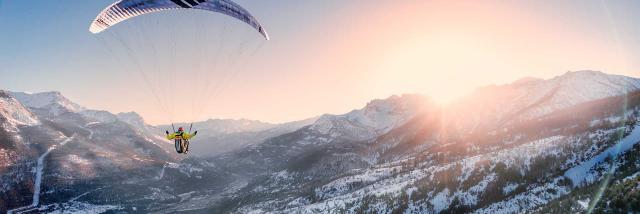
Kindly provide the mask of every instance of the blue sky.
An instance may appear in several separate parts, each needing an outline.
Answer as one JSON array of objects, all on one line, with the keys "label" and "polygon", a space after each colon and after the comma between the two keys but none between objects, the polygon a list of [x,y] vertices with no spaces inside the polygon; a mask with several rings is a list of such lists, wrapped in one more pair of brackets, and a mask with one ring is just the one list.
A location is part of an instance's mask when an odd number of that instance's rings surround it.
[{"label": "blue sky", "polygon": [[[256,52],[246,58],[235,68],[220,68],[207,77],[215,79],[228,70],[237,69],[238,74],[229,80],[218,94],[206,100],[204,113],[195,116],[185,104],[173,104],[171,120],[189,120],[179,115],[188,112],[194,120],[213,117],[258,119],[273,122],[282,122],[314,116],[324,113],[343,113],[362,106],[369,100],[402,93],[421,93],[447,101],[463,95],[481,85],[507,83],[525,76],[548,78],[571,70],[590,69],[639,77],[640,56],[640,1],[556,1],[552,2],[456,1],[377,1],[357,0],[305,1],[287,0],[257,1],[243,0],[238,2],[256,16],[270,33],[272,40],[264,43],[245,26],[226,17],[201,13],[171,13],[135,18],[112,28],[108,34],[94,35],[88,32],[89,23],[112,0],[0,0],[0,88],[18,91],[59,91],[84,106],[116,112],[137,111],[153,123],[166,123],[167,113],[152,95],[131,61],[113,59],[117,57],[126,58],[125,48],[113,47],[119,37],[128,42],[135,42],[132,29],[145,24],[153,24],[147,28],[147,34],[167,32],[161,28],[180,25],[183,32],[189,33],[206,31],[212,42],[180,42],[183,59],[195,56],[189,51],[203,45],[207,51],[215,48],[216,28],[222,23],[240,37],[223,40],[231,44],[249,40]],[[190,90],[173,89],[170,81],[153,80],[164,92],[158,96],[168,100],[176,93],[191,96]],[[142,59],[140,68],[149,73],[176,71],[163,68],[151,68],[151,61]],[[206,22],[212,31],[192,29],[203,26],[196,23],[179,25],[190,20],[212,18]],[[194,65],[176,64],[188,75]],[[161,67],[171,66],[166,58],[158,57]],[[168,35],[160,35],[148,42],[162,42]],[[143,46],[140,58],[152,58]],[[203,80],[193,80],[199,85],[207,82]],[[169,49],[159,49],[166,55]],[[213,66],[205,61],[202,66]],[[159,24],[154,24],[156,20],[164,20]]]}]

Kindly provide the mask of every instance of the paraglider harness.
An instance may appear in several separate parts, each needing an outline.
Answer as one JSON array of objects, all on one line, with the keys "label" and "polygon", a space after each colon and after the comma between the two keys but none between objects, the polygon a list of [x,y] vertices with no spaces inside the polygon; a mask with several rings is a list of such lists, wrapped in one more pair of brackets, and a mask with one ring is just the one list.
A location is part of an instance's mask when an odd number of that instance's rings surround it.
[{"label": "paraglider harness", "polygon": [[180,132],[180,134],[175,136],[174,140],[175,144],[176,151],[179,153],[187,153],[188,151],[189,144],[189,140],[183,138],[183,136],[184,132]]},{"label": "paraglider harness", "polygon": [[[184,135],[185,132],[180,129],[177,131],[175,131],[175,127],[172,123],[172,127],[174,131],[174,138],[175,148],[177,153],[188,153],[189,149],[189,139],[185,138]],[[190,132],[193,126],[193,124],[191,124],[189,128],[189,132]],[[197,135],[197,131],[195,131],[192,136],[193,136]],[[168,130],[167,132],[166,130],[167,135],[169,134]]]}]

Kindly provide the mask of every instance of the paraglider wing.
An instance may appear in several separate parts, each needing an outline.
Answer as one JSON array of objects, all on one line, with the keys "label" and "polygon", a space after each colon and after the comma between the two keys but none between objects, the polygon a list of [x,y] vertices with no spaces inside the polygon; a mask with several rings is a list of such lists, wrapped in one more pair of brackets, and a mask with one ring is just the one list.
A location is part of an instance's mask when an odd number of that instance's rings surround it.
[{"label": "paraglider wing", "polygon": [[118,23],[131,18],[137,16],[159,11],[179,9],[198,9],[221,13],[235,18],[249,25],[258,31],[265,39],[269,40],[268,34],[255,18],[244,8],[230,0],[121,0],[104,9],[91,24],[89,30],[93,33],[99,33]]}]

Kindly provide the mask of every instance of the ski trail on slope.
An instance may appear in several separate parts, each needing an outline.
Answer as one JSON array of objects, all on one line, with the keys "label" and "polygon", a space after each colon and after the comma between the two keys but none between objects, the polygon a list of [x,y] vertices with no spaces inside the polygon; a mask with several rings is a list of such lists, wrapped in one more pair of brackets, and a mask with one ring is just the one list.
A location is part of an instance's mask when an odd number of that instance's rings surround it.
[{"label": "ski trail on slope", "polygon": [[75,197],[68,201],[68,203],[70,202],[74,202],[78,199],[91,193],[105,188],[106,187],[102,187],[92,190],[86,192],[82,194]]},{"label": "ski trail on slope", "polygon": [[[91,129],[87,128],[93,125],[99,124],[101,122],[92,122],[86,124],[85,127],[79,127],[89,132],[88,139],[92,139],[93,137],[94,132]],[[105,187],[100,187],[102,188],[95,189],[84,193],[80,195],[75,197],[68,201],[69,202],[73,202],[78,199],[90,193],[104,188]]]},{"label": "ski trail on slope", "polygon": [[74,139],[76,135],[74,134],[73,136],[63,141],[58,145],[54,145],[48,148],[47,151],[40,156],[37,161],[36,174],[36,179],[34,185],[34,191],[32,199],[32,203],[28,206],[18,208],[8,211],[9,214],[22,211],[36,207],[39,203],[41,190],[42,176],[44,169],[44,162],[45,158],[49,155],[51,151],[55,150],[59,146],[63,146]]},{"label": "ski trail on slope", "polygon": [[160,173],[159,176],[156,177],[157,182],[158,181],[162,179],[164,177],[165,169],[167,165],[167,163],[165,163],[162,168]]},{"label": "ski trail on slope", "polygon": [[[49,153],[57,148],[57,145],[53,145],[43,154],[38,158],[37,167],[37,171],[33,199],[31,206],[37,206],[39,203],[41,189],[42,177],[45,165],[44,166],[44,162],[45,158],[49,155]],[[75,136],[75,135],[65,140],[59,144],[59,146],[63,146],[72,140]]]},{"label": "ski trail on slope", "polygon": [[100,122],[92,122],[94,123],[89,123],[84,126],[86,127],[79,127],[89,132],[89,136],[86,138],[91,139],[93,138],[93,136],[94,132],[90,129],[87,127],[91,127],[90,126],[98,124]]}]

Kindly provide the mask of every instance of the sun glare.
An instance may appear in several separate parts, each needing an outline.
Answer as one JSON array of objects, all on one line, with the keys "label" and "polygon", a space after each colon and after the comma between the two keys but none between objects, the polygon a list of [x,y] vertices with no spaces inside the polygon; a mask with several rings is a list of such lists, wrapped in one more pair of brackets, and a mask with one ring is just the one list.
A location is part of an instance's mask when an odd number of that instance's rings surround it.
[{"label": "sun glare", "polygon": [[490,55],[490,51],[482,47],[479,42],[472,41],[466,38],[453,35],[432,36],[434,35],[411,39],[393,48],[383,57],[382,64],[377,73],[379,79],[393,83],[388,87],[428,95],[437,102],[443,104],[449,103],[472,90],[471,86],[483,81],[484,75],[480,74],[482,67],[487,67],[487,63],[492,63],[486,58]]}]

